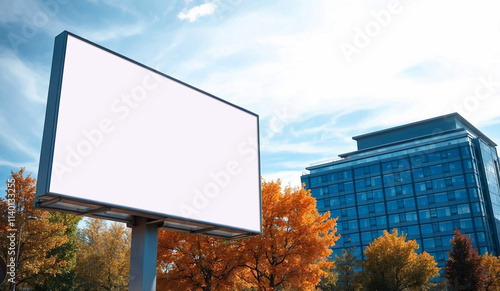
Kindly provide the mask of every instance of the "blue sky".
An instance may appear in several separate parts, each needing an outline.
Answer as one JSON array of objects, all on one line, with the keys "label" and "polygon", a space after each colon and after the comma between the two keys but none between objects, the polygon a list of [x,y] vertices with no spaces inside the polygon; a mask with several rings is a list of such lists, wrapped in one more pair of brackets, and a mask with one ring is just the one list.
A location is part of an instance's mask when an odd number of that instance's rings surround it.
[{"label": "blue sky", "polygon": [[301,172],[313,162],[335,159],[337,155],[357,149],[352,136],[457,111],[496,142],[500,142],[500,6],[498,1],[254,1],[233,0],[121,1],[104,0],[84,1],[53,0],[33,1],[16,1],[0,0],[0,180],[5,181],[12,171],[24,166],[36,176],[37,172],[54,39],[62,31],[67,30],[219,97],[259,114],[261,133],[261,168],[263,176],[270,179],[282,178],[286,184],[299,185]]}]

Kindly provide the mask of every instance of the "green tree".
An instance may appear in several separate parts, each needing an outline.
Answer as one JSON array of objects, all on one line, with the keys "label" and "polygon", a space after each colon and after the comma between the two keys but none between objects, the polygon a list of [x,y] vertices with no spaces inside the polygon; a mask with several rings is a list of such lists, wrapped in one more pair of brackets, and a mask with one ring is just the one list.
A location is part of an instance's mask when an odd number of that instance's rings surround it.
[{"label": "green tree", "polygon": [[321,279],[319,283],[316,287],[316,290],[335,290],[336,284],[337,286],[338,275],[336,271],[335,272],[336,267],[335,262],[331,262],[333,263],[328,267],[324,269],[325,273],[326,273]]},{"label": "green tree", "polygon": [[342,251],[342,256],[335,255],[335,263],[338,276],[337,284],[334,290],[356,291],[362,289],[362,285],[360,275],[361,264],[356,261],[356,256],[353,255],[353,248],[349,248],[348,250],[344,249]]},{"label": "green tree", "polygon": [[481,263],[481,258],[478,253],[477,249],[472,247],[472,239],[468,236],[462,233],[457,229],[455,229],[455,233],[451,242],[452,248],[449,253],[449,260],[446,262],[445,273],[449,286],[455,290],[483,290],[485,279],[484,269]]},{"label": "green tree", "polygon": [[425,252],[418,254],[415,252],[419,247],[415,240],[406,241],[406,234],[399,236],[396,228],[391,234],[384,230],[384,235],[374,240],[366,249],[364,253],[366,257],[364,265],[366,280],[366,287],[370,290],[399,291],[404,290],[417,290],[428,289],[433,285],[429,280],[439,275],[439,269],[433,257]]},{"label": "green tree", "polygon": [[54,275],[50,274],[44,274],[47,278],[44,284],[40,284],[36,285],[35,290],[71,290],[75,288],[76,270],[76,255],[78,250],[77,245],[77,227],[82,217],[78,215],[57,212],[51,213],[50,221],[57,223],[62,223],[65,227],[64,235],[67,237],[67,241],[63,244],[51,250],[49,253],[57,257],[56,264],[63,261],[67,263],[61,267],[61,272]]}]

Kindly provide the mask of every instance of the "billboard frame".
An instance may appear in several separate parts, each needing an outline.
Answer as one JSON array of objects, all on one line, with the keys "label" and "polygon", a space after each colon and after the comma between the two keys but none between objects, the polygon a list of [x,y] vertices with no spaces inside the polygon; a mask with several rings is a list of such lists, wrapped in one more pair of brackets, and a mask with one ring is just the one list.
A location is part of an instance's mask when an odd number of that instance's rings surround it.
[{"label": "billboard frame", "polygon": [[[38,176],[37,187],[35,198],[35,207],[48,210],[64,212],[97,218],[127,223],[130,228],[137,224],[137,218],[145,218],[148,225],[159,225],[160,228],[189,233],[205,235],[227,239],[238,239],[260,234],[262,230],[262,210],[260,176],[261,178],[260,157],[259,116],[254,113],[176,79],[113,51],[66,31],[64,31],[55,38],[54,50],[48,96],[46,113]],[[164,213],[153,212],[115,204],[107,203],[50,192],[50,186],[59,109],[61,95],[68,35],[114,55],[118,57],[164,77],[198,92],[206,96],[217,100],[256,117],[257,125],[257,159],[259,192],[260,228],[259,232],[252,230],[234,227],[229,225],[220,224],[181,217]]]}]

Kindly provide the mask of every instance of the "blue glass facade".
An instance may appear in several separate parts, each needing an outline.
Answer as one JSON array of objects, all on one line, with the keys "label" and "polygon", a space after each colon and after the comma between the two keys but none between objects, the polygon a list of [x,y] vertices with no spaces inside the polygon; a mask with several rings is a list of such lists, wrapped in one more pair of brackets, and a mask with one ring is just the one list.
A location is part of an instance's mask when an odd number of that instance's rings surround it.
[{"label": "blue glass facade", "polygon": [[338,217],[338,232],[342,235],[333,249],[335,254],[341,253],[342,249],[353,247],[356,257],[363,260],[363,249],[386,230],[396,228],[407,234],[409,239],[416,239],[422,250],[434,256],[440,267],[444,267],[451,246],[450,242],[455,227],[472,237],[481,254],[486,252],[498,254],[500,237],[500,221],[499,160],[496,150],[496,144],[469,123],[458,114],[451,114],[357,137],[358,151],[341,155],[341,160],[315,165],[308,168],[309,172],[300,178],[317,200],[317,207],[320,212],[330,211],[332,217]]}]

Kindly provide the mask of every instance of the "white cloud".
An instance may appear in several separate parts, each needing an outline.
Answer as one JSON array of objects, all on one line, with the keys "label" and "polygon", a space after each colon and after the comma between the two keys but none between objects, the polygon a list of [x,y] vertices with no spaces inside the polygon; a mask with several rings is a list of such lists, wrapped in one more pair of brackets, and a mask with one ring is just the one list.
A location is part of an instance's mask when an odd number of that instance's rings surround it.
[{"label": "white cloud", "polygon": [[199,17],[213,14],[215,10],[217,7],[214,3],[210,2],[197,6],[193,7],[186,12],[181,12],[177,15],[179,19],[183,20],[186,19],[190,22],[195,22]]},{"label": "white cloud", "polygon": [[281,171],[277,172],[271,173],[264,175],[263,174],[263,178],[268,181],[272,180],[275,181],[280,178],[282,183],[281,182],[282,188],[283,188],[287,186],[295,187],[299,187],[301,186],[300,177],[303,173],[300,171]]}]

